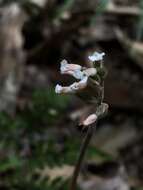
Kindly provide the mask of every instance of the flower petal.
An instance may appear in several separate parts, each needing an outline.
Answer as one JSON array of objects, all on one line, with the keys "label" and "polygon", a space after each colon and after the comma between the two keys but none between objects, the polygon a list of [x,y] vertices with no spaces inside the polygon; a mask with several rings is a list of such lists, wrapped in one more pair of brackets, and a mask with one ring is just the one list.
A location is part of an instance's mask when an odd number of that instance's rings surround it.
[{"label": "flower petal", "polygon": [[62,86],[58,84],[57,84],[55,88],[55,92],[57,93],[61,93],[62,89]]},{"label": "flower petal", "polygon": [[57,84],[55,88],[55,92],[59,94],[63,94],[62,93],[64,94],[69,93],[73,93],[74,92],[72,88],[70,87],[72,86],[62,86]]},{"label": "flower petal", "polygon": [[103,52],[101,53],[95,52],[90,56],[88,56],[89,60],[93,62],[96,61],[100,61],[104,58],[102,57],[106,54]]},{"label": "flower petal", "polygon": [[62,74],[65,72],[71,70],[69,71],[81,70],[82,67],[80,65],[76,64],[70,64],[67,62],[68,61],[64,59],[61,63],[61,65],[60,69]]},{"label": "flower petal", "polygon": [[83,68],[79,65],[75,64],[67,64],[69,63],[65,60],[64,59],[61,63],[61,67],[60,68],[61,74],[67,74],[72,76],[77,79],[82,79],[84,77],[84,73],[80,70]]}]

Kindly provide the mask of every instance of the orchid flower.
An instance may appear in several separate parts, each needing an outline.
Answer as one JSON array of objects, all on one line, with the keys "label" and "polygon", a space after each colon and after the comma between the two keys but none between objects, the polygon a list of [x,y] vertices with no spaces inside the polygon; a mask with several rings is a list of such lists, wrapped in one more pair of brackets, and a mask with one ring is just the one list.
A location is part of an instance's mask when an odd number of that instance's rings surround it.
[{"label": "orchid flower", "polygon": [[86,69],[79,65],[75,64],[70,64],[65,60],[64,59],[61,63],[61,67],[60,68],[61,74],[66,74],[70,75],[79,80],[79,82],[75,82],[69,86],[62,86],[58,84],[56,85],[55,90],[56,93],[74,93],[80,90],[85,88],[87,86],[87,82],[89,77],[95,75],[97,72],[95,68],[88,68]]},{"label": "orchid flower", "polygon": [[[88,84],[88,80],[89,78],[97,75],[97,69],[95,68],[86,68],[81,66],[77,64],[70,64],[64,59],[61,63],[60,70],[61,74],[67,74],[72,76],[76,79],[79,80],[68,86],[62,86],[58,84],[57,84],[55,88],[55,92],[59,94],[71,93],[75,93],[86,88]],[[100,109],[97,109],[95,113],[88,115],[87,117],[82,123],[83,126],[88,126],[94,123],[97,119],[101,112],[103,113],[106,110],[102,110],[105,106],[103,103],[100,107]],[[106,54],[104,52],[102,53],[95,52],[90,56],[88,57],[90,61],[94,62],[96,61],[100,61],[104,58],[102,57]],[[94,80],[93,87],[94,88],[93,91],[96,89],[95,84],[97,85],[99,90],[103,88],[100,88],[100,83],[97,82],[99,81]],[[92,83],[93,81],[91,80],[90,82]],[[99,98],[100,100],[100,97],[96,97]],[[99,92],[98,94],[100,94]]]}]

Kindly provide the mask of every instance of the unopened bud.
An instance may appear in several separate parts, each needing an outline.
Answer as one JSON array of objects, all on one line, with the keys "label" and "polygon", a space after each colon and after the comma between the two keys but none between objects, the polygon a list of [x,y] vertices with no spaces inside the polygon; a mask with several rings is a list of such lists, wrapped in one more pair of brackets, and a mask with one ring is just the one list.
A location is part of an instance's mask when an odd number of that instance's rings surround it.
[{"label": "unopened bud", "polygon": [[94,123],[94,121],[95,123],[97,119],[97,115],[96,114],[92,114],[90,115],[83,121],[83,125],[86,126],[88,126]]}]

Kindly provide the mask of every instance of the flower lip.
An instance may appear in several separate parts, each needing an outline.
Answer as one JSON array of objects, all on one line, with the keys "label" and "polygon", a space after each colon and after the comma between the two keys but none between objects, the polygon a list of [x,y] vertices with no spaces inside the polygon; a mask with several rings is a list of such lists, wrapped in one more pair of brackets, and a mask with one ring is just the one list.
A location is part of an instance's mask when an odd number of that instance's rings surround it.
[{"label": "flower lip", "polygon": [[57,84],[55,88],[55,92],[58,94],[63,94],[70,93],[74,93],[74,90],[70,87],[72,86],[62,86]]},{"label": "flower lip", "polygon": [[61,61],[61,68],[60,66],[61,73],[65,72],[71,70],[69,71],[81,70],[82,67],[80,65],[76,64],[69,64],[67,60],[65,60],[65,59]]},{"label": "flower lip", "polygon": [[100,53],[96,52],[95,51],[92,55],[88,56],[88,59],[93,62],[95,61],[99,61],[103,60],[103,56],[106,54],[104,52]]},{"label": "flower lip", "polygon": [[55,88],[55,92],[57,93],[61,93],[62,89],[62,86],[58,84],[57,84]]}]

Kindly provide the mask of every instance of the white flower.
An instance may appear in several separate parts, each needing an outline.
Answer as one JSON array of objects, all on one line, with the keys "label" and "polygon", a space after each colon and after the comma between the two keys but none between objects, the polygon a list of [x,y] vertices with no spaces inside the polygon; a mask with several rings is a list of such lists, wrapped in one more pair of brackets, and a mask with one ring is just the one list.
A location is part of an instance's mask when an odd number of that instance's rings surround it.
[{"label": "white flower", "polygon": [[74,64],[67,64],[69,63],[65,60],[64,59],[61,63],[61,67],[60,68],[61,74],[68,74],[76,78],[77,79],[82,79],[84,75],[85,74],[81,71],[82,67],[80,65]]},{"label": "white flower", "polygon": [[79,65],[75,64],[67,64],[69,63],[65,60],[64,59],[61,63],[61,67],[60,68],[61,74],[68,74],[79,80],[79,82],[75,82],[69,86],[62,86],[57,84],[55,88],[55,92],[58,93],[74,93],[85,88],[87,86],[88,78],[91,76],[95,75],[97,72],[98,71],[94,68],[90,68],[86,69]]},{"label": "white flower", "polygon": [[86,75],[83,79],[78,82],[75,82],[69,86],[62,86],[58,84],[57,84],[55,88],[55,92],[59,94],[64,93],[75,93],[75,92],[80,90],[86,87],[87,86],[87,82],[88,78]]},{"label": "white flower", "polygon": [[96,61],[100,61],[104,58],[102,57],[106,54],[103,52],[101,53],[95,52],[90,56],[88,56],[89,60],[93,62]]},{"label": "white flower", "polygon": [[61,67],[60,68],[61,74],[68,74],[76,78],[77,79],[82,79],[83,77],[83,72],[81,71],[82,67],[80,65],[74,64],[67,64],[69,63],[65,60],[64,59],[61,63]]}]

